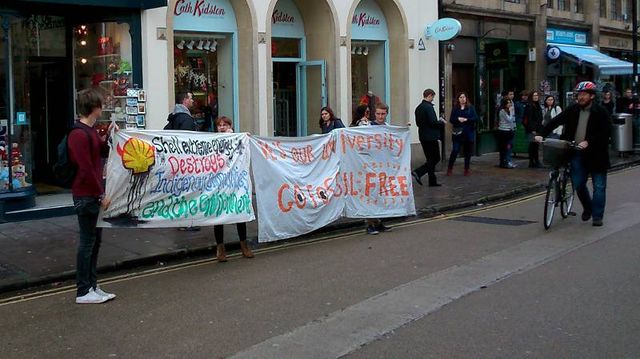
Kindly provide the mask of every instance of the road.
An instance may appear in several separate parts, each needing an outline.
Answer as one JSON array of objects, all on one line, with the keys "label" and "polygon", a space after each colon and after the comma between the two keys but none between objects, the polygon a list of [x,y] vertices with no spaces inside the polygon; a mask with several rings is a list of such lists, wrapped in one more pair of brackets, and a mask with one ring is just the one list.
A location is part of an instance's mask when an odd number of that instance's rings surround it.
[{"label": "road", "polygon": [[551,358],[640,358],[640,313],[637,309],[640,299],[640,245],[637,234],[640,229],[640,194],[636,190],[640,169],[632,169],[610,176],[605,226],[596,228],[574,216],[562,221],[558,214],[552,228],[546,232],[541,223],[543,198],[539,196],[396,226],[392,232],[370,237],[361,230],[305,244],[275,248],[257,254],[256,259],[235,258],[224,264],[207,259],[103,279],[103,287],[119,295],[114,301],[101,305],[73,305],[74,289],[68,287],[23,298],[5,298],[0,301],[0,358],[58,357],[125,358],[337,358]]}]

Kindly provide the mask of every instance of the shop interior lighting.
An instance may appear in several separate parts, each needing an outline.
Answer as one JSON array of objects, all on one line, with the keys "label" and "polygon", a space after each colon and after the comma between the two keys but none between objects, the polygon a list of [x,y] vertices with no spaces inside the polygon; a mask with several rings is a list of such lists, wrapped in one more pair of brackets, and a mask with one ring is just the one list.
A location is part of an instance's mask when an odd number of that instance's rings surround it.
[{"label": "shop interior lighting", "polygon": [[85,46],[87,45],[87,41],[85,40],[81,40],[80,43],[81,46]]},{"label": "shop interior lighting", "polygon": [[358,47],[356,50],[356,54],[358,55],[362,55],[363,53],[363,49],[362,47]]},{"label": "shop interior lighting", "polygon": [[182,40],[176,45],[178,49],[182,50],[183,49],[185,44],[185,40]]},{"label": "shop interior lighting", "polygon": [[203,46],[203,49],[206,51],[210,51],[211,46],[212,42],[209,40],[207,40]]},{"label": "shop interior lighting", "polygon": [[190,50],[192,50],[195,43],[195,41],[194,40],[190,40],[186,45],[186,47]]},{"label": "shop interior lighting", "polygon": [[204,41],[203,40],[199,40],[198,45],[196,47],[197,50],[203,50]]},{"label": "shop interior lighting", "polygon": [[82,64],[85,64],[89,61],[85,58],[81,58],[80,61]]},{"label": "shop interior lighting", "polygon": [[356,54],[357,47],[352,47],[351,52],[352,55]]},{"label": "shop interior lighting", "polygon": [[217,40],[214,39],[210,47],[210,51],[213,52],[215,52],[217,48]]},{"label": "shop interior lighting", "polygon": [[365,56],[367,56],[369,52],[368,47],[364,47],[362,51],[362,54]]}]

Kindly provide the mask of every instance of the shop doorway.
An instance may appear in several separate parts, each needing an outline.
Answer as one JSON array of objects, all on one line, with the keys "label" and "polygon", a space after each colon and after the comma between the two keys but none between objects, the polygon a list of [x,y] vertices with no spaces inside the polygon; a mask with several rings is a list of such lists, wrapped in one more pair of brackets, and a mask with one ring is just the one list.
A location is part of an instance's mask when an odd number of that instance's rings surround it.
[{"label": "shop doorway", "polygon": [[[356,107],[360,105],[367,105],[373,108],[377,103],[384,102],[389,103],[387,83],[388,85],[387,76],[388,72],[387,65],[387,58],[386,41],[352,41],[351,54],[352,88],[352,112],[355,112]],[[370,111],[370,120],[373,120],[375,111]],[[370,104],[368,100],[373,97],[376,103]]]},{"label": "shop doorway", "polygon": [[297,98],[296,63],[292,62],[273,62],[273,82],[274,136],[297,136],[299,128],[297,118],[298,109],[297,108]]},{"label": "shop doorway", "polygon": [[38,194],[48,194],[61,192],[65,190],[55,184],[52,169],[57,159],[57,147],[72,123],[73,115],[71,108],[72,99],[70,99],[69,82],[70,75],[67,70],[68,66],[65,58],[54,58],[32,57],[29,61],[29,81],[32,122],[32,140],[34,153],[32,165],[32,180]]}]

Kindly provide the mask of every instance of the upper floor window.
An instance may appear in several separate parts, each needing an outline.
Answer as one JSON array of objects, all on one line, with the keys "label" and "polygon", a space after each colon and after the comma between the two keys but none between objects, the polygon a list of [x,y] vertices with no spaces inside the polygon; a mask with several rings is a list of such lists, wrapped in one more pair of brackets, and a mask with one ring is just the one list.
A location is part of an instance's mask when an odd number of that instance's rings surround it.
[{"label": "upper floor window", "polygon": [[572,3],[572,11],[576,13],[583,13],[583,0],[573,0]]},{"label": "upper floor window", "polygon": [[611,5],[610,14],[611,14],[610,18],[613,20],[621,20],[622,18],[622,1],[620,0],[613,0],[611,1]]},{"label": "upper floor window", "polygon": [[521,3],[521,0],[504,0],[505,2],[514,3]]},{"label": "upper floor window", "polygon": [[557,9],[561,11],[566,11],[570,10],[568,8],[567,0],[558,0],[557,5],[558,3]]},{"label": "upper floor window", "polygon": [[607,7],[606,0],[599,0],[600,4],[600,17],[605,18],[607,17],[606,9]]},{"label": "upper floor window", "polygon": [[625,7],[624,14],[622,20],[626,22],[631,22],[632,20],[632,0],[626,0],[625,3]]}]

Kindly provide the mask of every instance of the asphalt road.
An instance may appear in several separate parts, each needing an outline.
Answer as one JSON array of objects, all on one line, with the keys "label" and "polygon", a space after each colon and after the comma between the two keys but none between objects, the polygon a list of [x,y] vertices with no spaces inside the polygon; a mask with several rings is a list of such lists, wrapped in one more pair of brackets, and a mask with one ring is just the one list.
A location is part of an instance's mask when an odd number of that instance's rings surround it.
[{"label": "asphalt road", "polygon": [[495,358],[640,358],[640,314],[637,310],[640,296],[640,246],[636,234],[640,228],[640,196],[636,190],[640,168],[610,176],[605,227],[595,228],[575,217],[556,221],[548,232],[541,225],[543,197],[537,197],[449,216],[397,226],[393,232],[369,237],[361,231],[302,245],[271,249],[251,260],[236,258],[224,264],[206,260],[104,279],[102,287],[119,295],[114,301],[101,305],[75,305],[73,287],[26,297],[0,300],[0,358],[58,357],[90,358],[205,358],[226,357],[251,358],[458,358],[478,357]]}]

